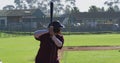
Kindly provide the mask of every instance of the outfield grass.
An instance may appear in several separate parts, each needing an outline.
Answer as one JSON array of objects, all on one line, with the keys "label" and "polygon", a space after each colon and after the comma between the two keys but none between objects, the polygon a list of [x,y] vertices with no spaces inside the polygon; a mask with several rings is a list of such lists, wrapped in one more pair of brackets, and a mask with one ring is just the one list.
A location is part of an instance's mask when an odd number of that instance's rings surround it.
[{"label": "outfield grass", "polygon": [[69,51],[68,53],[68,51],[64,53],[64,55],[61,62],[64,63],[120,63],[120,52],[119,52],[116,50],[109,50],[105,51]]},{"label": "outfield grass", "polygon": [[[94,35],[91,34],[89,35],[69,35],[65,36],[65,44],[63,45],[68,46],[98,46],[96,45],[100,46],[103,46],[108,45],[106,46],[115,45],[120,45],[120,34],[92,34]],[[67,42],[67,43],[66,44],[66,42]]]},{"label": "outfield grass", "polygon": [[21,37],[7,38],[2,38],[0,41],[0,58],[3,62],[4,63],[34,63],[34,59],[37,52],[39,46],[39,42],[37,42],[37,41],[33,39],[33,37],[28,36],[26,37]]},{"label": "outfield grass", "polygon": [[[39,42],[34,39],[34,37],[30,36],[21,36],[21,37],[5,38],[0,38],[0,58],[3,62],[4,63],[34,63],[34,59],[36,54],[39,47]],[[111,50],[107,51],[85,51],[65,52],[62,60],[62,63],[118,63],[120,62],[119,58],[120,60],[120,52],[119,52],[116,50]],[[93,35],[67,35],[63,36],[65,37],[65,42],[64,46],[92,46],[101,45],[99,46],[106,45],[120,45],[120,34],[102,34],[98,35],[97,34]]]}]

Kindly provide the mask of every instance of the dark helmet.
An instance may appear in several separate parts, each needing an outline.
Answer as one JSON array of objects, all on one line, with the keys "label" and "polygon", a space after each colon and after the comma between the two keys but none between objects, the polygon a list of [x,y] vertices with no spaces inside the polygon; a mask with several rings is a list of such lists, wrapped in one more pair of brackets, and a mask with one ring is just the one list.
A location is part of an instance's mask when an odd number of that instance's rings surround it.
[{"label": "dark helmet", "polygon": [[48,27],[53,26],[55,28],[64,28],[64,27],[59,21],[55,21],[51,23],[50,23]]},{"label": "dark helmet", "polygon": [[62,29],[60,28],[64,28],[64,27],[59,21],[55,21],[51,23],[50,23],[48,27],[48,29],[51,25],[52,26],[55,28],[53,29],[55,33],[57,33]]}]

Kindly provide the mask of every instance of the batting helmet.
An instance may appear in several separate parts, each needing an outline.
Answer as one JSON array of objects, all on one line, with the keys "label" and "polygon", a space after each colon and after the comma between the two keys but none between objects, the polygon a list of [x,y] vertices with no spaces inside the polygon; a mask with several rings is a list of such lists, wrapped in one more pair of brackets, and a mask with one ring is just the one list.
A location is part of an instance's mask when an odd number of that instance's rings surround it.
[{"label": "batting helmet", "polygon": [[59,33],[62,27],[63,29],[64,27],[59,21],[55,21],[51,23],[50,23],[48,27],[48,29],[51,25],[52,26],[54,27],[53,31],[56,33]]},{"label": "batting helmet", "polygon": [[55,21],[51,23],[50,23],[48,27],[53,26],[55,28],[64,28],[64,27],[59,21]]}]

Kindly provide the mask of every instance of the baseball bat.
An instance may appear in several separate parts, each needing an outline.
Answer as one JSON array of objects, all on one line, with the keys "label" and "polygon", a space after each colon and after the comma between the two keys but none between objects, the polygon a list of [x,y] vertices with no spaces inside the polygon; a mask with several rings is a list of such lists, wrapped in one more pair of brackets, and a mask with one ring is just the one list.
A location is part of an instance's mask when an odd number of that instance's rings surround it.
[{"label": "baseball bat", "polygon": [[[54,5],[52,1],[50,3],[50,25],[52,23],[53,19],[53,9]],[[50,56],[50,63],[54,63],[53,58],[53,53],[55,52],[52,52]],[[52,46],[52,51],[54,49]]]},{"label": "baseball bat", "polygon": [[53,2],[50,2],[50,23],[52,23],[53,19],[53,9],[54,5]]}]

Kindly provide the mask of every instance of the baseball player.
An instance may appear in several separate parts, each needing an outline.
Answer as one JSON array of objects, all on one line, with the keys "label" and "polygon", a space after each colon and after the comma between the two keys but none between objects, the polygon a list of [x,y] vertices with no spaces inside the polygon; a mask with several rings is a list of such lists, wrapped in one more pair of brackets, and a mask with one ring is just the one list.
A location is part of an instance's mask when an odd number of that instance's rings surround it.
[{"label": "baseball player", "polygon": [[63,27],[62,23],[61,25],[59,21],[53,21],[50,25],[49,23],[48,30],[39,30],[35,31],[34,36],[36,40],[40,41],[40,47],[37,54],[35,59],[35,63],[59,63],[58,56],[58,49],[61,49],[63,47],[64,41],[63,35],[61,33],[61,28]]}]

